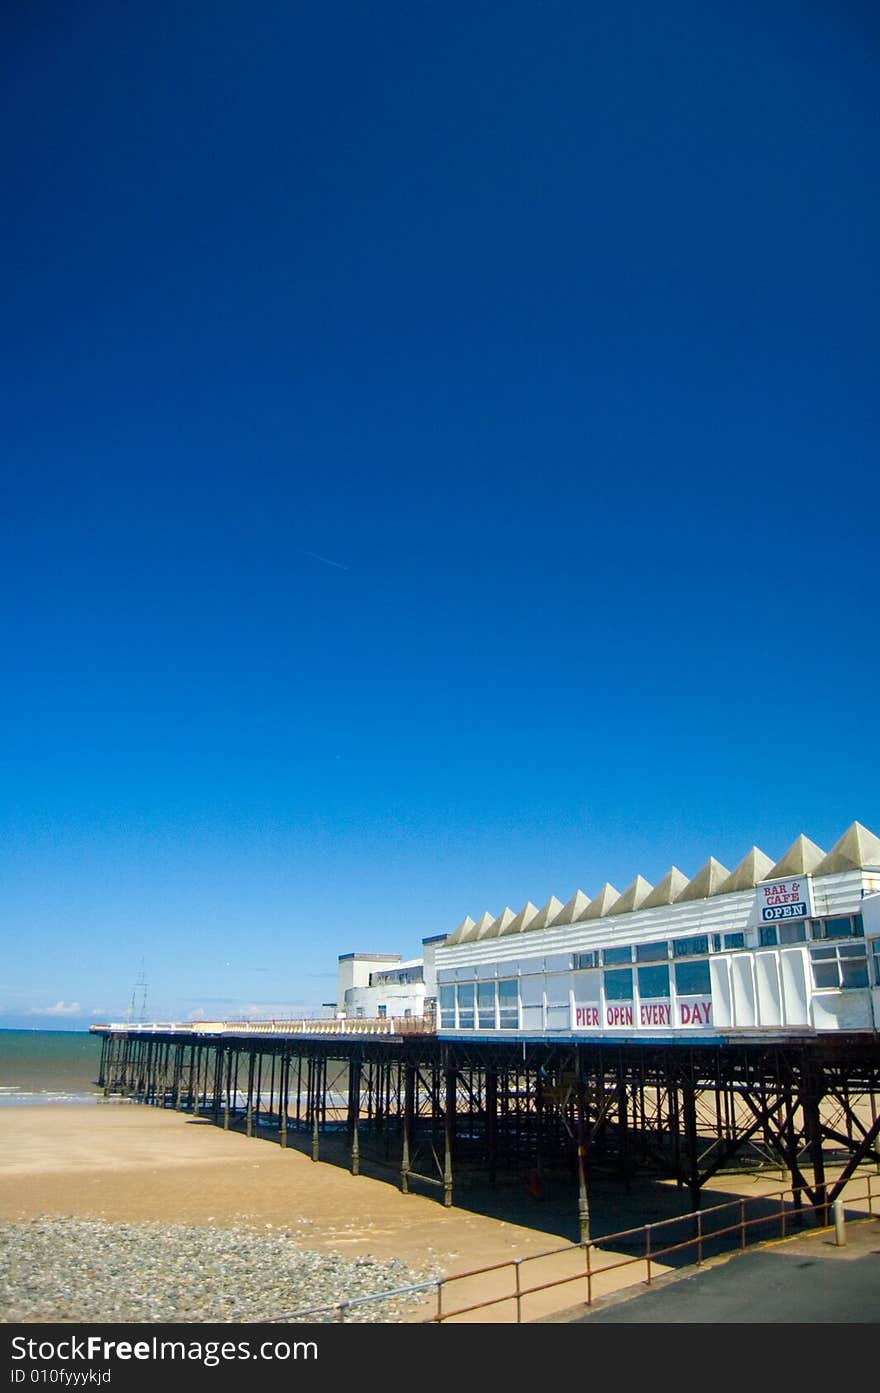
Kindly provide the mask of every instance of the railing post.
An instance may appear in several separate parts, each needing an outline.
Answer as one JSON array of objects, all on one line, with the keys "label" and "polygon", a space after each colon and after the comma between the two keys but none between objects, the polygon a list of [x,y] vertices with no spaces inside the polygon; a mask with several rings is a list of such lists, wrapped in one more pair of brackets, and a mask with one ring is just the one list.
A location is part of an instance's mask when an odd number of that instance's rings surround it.
[{"label": "railing post", "polygon": [[651,1225],[645,1225],[645,1255],[647,1267],[647,1275],[646,1284],[651,1286]]},{"label": "railing post", "polygon": [[586,1305],[591,1306],[592,1302],[592,1281],[591,1258],[591,1253],[592,1243],[585,1243],[586,1267],[587,1299]]},{"label": "railing post", "polygon": [[844,1207],[842,1198],[838,1198],[833,1201],[832,1208],[835,1232],[835,1242],[836,1246],[845,1246],[847,1241],[846,1236]]},{"label": "railing post", "polygon": [[702,1229],[702,1215],[698,1211],[696,1215],[697,1227],[697,1265],[701,1265],[703,1258]]},{"label": "railing post", "polygon": [[443,1278],[437,1280],[437,1321],[442,1322],[442,1300]]},{"label": "railing post", "polygon": [[521,1291],[520,1266],[522,1259],[514,1259],[516,1304],[517,1323],[521,1323]]},{"label": "railing post", "polygon": [[745,1237],[745,1199],[740,1199],[740,1236],[741,1240],[740,1244],[742,1250],[746,1247]]}]

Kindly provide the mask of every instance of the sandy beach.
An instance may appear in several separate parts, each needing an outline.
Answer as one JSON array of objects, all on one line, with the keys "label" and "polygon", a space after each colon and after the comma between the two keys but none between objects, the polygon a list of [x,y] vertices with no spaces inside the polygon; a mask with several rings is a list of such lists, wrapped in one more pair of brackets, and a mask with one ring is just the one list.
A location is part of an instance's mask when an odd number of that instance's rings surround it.
[{"label": "sandy beach", "polygon": [[313,1161],[293,1145],[284,1150],[276,1142],[225,1131],[188,1115],[135,1105],[0,1108],[0,1219],[21,1220],[57,1216],[123,1221],[161,1221],[199,1224],[292,1227],[314,1248],[397,1257],[418,1264],[429,1255],[451,1269],[498,1261],[526,1249],[537,1252],[564,1241],[559,1235],[443,1205],[435,1195],[403,1194],[393,1181],[353,1175],[338,1165]]},{"label": "sandy beach", "polygon": [[[357,1258],[398,1259],[412,1269],[446,1276],[563,1247],[576,1236],[576,1194],[562,1183],[538,1201],[522,1186],[460,1187],[453,1207],[444,1209],[437,1192],[402,1194],[393,1174],[352,1176],[342,1165],[311,1161],[304,1140],[283,1150],[274,1138],[248,1138],[178,1112],[121,1104],[0,1109],[0,1221],[16,1223],[44,1220],[182,1224],[289,1236],[309,1251]],[[627,1195],[619,1183],[606,1181],[592,1186],[591,1201],[599,1232],[607,1233],[687,1211],[686,1193],[668,1183],[642,1182]],[[758,1196],[777,1192],[786,1186],[779,1173],[722,1177],[705,1196],[706,1206],[734,1195]],[[572,1305],[571,1288],[548,1294],[529,1316],[535,1317]],[[492,1292],[494,1279],[462,1285],[457,1297],[477,1300]],[[481,1320],[508,1320],[513,1313],[499,1308],[482,1314]],[[566,1270],[561,1259],[548,1266],[544,1281]]]}]

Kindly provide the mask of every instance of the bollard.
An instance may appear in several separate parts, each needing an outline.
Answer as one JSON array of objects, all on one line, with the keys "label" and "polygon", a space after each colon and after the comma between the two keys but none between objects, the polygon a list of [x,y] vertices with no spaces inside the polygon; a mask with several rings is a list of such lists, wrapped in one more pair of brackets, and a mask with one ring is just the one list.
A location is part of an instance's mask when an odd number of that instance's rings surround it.
[{"label": "bollard", "polygon": [[843,1200],[839,1198],[832,1203],[832,1209],[834,1221],[835,1235],[835,1244],[838,1246],[846,1246],[845,1220]]}]

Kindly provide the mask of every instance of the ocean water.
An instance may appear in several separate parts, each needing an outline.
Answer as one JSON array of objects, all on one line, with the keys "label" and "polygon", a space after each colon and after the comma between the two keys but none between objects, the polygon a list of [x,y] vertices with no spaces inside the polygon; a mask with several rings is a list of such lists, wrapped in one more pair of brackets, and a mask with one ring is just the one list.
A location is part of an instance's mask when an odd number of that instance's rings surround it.
[{"label": "ocean water", "polygon": [[0,1106],[95,1102],[101,1093],[96,1084],[101,1057],[101,1038],[85,1032],[34,1030],[0,1030]]}]

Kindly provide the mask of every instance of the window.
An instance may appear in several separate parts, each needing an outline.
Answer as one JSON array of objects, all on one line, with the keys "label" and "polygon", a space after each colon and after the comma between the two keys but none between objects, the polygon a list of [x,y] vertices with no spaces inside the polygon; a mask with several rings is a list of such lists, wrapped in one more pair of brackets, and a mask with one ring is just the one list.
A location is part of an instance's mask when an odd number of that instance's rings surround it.
[{"label": "window", "polygon": [[679,995],[709,995],[711,991],[710,969],[708,960],[689,963],[678,963],[675,968],[675,978],[676,990]]},{"label": "window", "polygon": [[455,989],[453,985],[445,985],[441,984],[439,988],[440,1020],[441,1028],[455,1028]]},{"label": "window", "polygon": [[632,951],[631,947],[606,948],[603,953],[603,960],[605,965],[629,963],[632,961]]},{"label": "window", "polygon": [[670,978],[668,962],[654,966],[638,968],[638,980],[639,994],[641,998],[667,998],[670,993]]},{"label": "window", "polygon": [[606,971],[604,975],[604,982],[606,999],[610,1001],[631,1001],[633,994],[633,974],[631,968]]},{"label": "window", "polygon": [[708,936],[703,935],[692,938],[673,940],[673,956],[677,958],[691,956],[703,956],[708,954],[709,949]]},{"label": "window", "polygon": [[716,952],[733,950],[745,947],[745,937],[743,933],[739,932],[738,933],[712,934],[712,950]]},{"label": "window", "polygon": [[873,949],[874,975],[874,986],[880,986],[880,939],[874,940]]},{"label": "window", "polygon": [[833,943],[827,946],[812,948],[810,954],[815,989],[833,989],[838,990],[869,986],[865,943]]},{"label": "window", "polygon": [[794,944],[806,941],[806,923],[802,920],[761,925],[759,929],[760,946],[764,947],[779,944]]},{"label": "window", "polygon": [[668,945],[667,941],[636,945],[636,962],[647,962],[664,961],[668,959]]},{"label": "window", "polygon": [[387,1019],[387,1005],[381,1004],[377,1006],[378,1019]]},{"label": "window", "polygon": [[463,1029],[473,1029],[475,1023],[474,1008],[475,988],[473,983],[462,983],[457,987],[458,1005],[458,1028]]},{"label": "window", "polygon": [[495,996],[495,984],[493,980],[486,982],[479,982],[477,988],[477,1000],[478,1024],[481,1029],[495,1029],[496,1025]]},{"label": "window", "polygon": [[499,1028],[503,1030],[516,1030],[519,1026],[518,985],[516,979],[501,980],[497,983],[499,1012]]},{"label": "window", "polygon": [[576,953],[574,955],[574,969],[585,969],[594,968],[599,965],[599,955],[597,949],[592,951]]},{"label": "window", "polygon": [[863,937],[864,933],[863,922],[861,914],[847,916],[841,916],[820,920],[811,920],[811,938],[816,939],[836,939],[854,937]]}]

